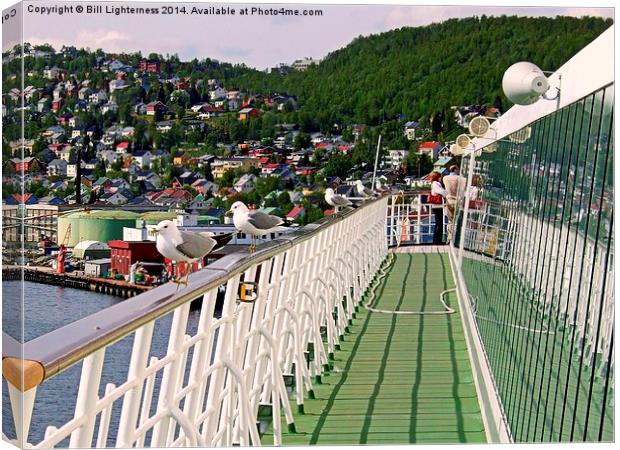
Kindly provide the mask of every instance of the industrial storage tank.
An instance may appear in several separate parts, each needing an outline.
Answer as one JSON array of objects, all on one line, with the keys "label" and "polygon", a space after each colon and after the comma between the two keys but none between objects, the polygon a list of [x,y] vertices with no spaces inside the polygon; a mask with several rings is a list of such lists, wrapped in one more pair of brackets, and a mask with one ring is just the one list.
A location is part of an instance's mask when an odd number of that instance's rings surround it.
[{"label": "industrial storage tank", "polygon": [[[114,210],[83,210],[59,216],[58,221],[58,237],[59,243],[72,247],[76,246],[80,241],[89,240],[99,241],[105,243],[111,240],[123,240],[123,227],[135,227],[136,221],[139,215],[133,212]],[[67,243],[63,241],[69,229],[69,238]]]},{"label": "industrial storage tank", "polygon": [[136,228],[142,228],[143,224],[148,226],[149,225],[156,225],[160,222],[166,220],[177,220],[178,212],[160,211],[153,211],[141,214],[138,218],[135,223]]}]

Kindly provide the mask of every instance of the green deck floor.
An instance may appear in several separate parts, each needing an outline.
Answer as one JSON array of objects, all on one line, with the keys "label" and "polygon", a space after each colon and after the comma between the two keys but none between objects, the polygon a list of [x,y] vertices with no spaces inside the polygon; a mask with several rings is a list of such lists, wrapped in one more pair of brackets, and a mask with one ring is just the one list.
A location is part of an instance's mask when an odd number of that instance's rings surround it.
[{"label": "green deck floor", "polygon": [[[469,361],[455,294],[446,297],[457,312],[451,315],[423,316],[385,314],[370,312],[360,306],[357,316],[335,355],[331,372],[322,377],[322,383],[314,386],[316,399],[306,399],[304,414],[295,413],[296,432],[283,434],[283,445],[333,444],[466,443],[485,442],[485,435]],[[377,291],[379,297],[374,307],[378,309],[420,311],[443,311],[439,293],[454,286],[447,254],[429,254],[397,254],[394,266]],[[265,444],[272,444],[271,427],[262,438]]]}]

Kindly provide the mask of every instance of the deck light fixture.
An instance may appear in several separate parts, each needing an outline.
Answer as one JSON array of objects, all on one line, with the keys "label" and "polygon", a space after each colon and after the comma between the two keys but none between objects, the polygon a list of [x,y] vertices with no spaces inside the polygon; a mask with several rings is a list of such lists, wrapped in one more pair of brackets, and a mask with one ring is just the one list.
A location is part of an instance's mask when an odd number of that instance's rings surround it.
[{"label": "deck light fixture", "polygon": [[535,103],[541,98],[548,100],[559,100],[560,88],[556,87],[557,91],[555,97],[550,97],[546,94],[550,89],[550,84],[548,79],[545,74],[550,72],[544,72],[534,64],[529,62],[522,61],[514,64],[508,68],[504,74],[502,81],[502,86],[504,93],[509,100],[518,105],[530,105]]}]

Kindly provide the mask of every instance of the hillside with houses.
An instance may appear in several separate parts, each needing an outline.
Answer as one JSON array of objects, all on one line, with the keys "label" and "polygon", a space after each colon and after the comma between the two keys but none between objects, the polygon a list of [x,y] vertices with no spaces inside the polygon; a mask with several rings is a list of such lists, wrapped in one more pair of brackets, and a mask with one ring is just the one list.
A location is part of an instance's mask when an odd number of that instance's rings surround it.
[{"label": "hillside with houses", "polygon": [[[346,192],[353,178],[368,181],[378,131],[363,124],[334,124],[333,129],[325,133],[292,120],[301,108],[296,97],[282,92],[244,92],[224,80],[164,71],[171,65],[170,60],[137,58],[133,55],[109,55],[66,47],[56,51],[50,47],[27,46],[25,88],[21,91],[18,74],[5,77],[3,155],[3,201],[8,205],[89,205],[93,207],[148,208],[195,211],[222,222],[225,209],[238,200],[303,224],[316,220],[331,212],[321,193],[327,185],[336,185]],[[399,144],[404,148],[383,150],[381,173],[392,181],[402,181],[407,174],[416,170],[423,175],[430,171],[443,146],[431,138],[435,134],[415,121],[398,121],[383,133],[388,146]],[[11,53],[3,55],[6,68],[10,69],[21,49],[17,48]],[[20,137],[20,118],[25,120],[24,139]],[[419,147],[419,152],[408,156],[412,143]]]},{"label": "hillside with houses", "polygon": [[[409,32],[432,40],[437,24],[425,29],[400,30],[354,41],[349,47],[329,55],[323,62],[305,59],[264,72],[209,59],[182,61],[176,56],[107,53],[68,46],[56,49],[48,45],[23,45],[3,54],[3,168],[2,195],[4,204],[67,208],[72,205],[140,210],[191,211],[222,223],[224,211],[236,200],[305,225],[333,212],[325,202],[322,194],[328,185],[347,195],[357,178],[370,185],[377,143],[381,135],[379,175],[392,187],[424,186],[423,178],[434,169],[442,171],[453,162],[446,145],[477,115],[500,116],[503,100],[489,91],[480,104],[446,104],[448,97],[433,105],[431,92],[424,100],[425,112],[414,115],[409,105],[423,100],[418,97],[402,98],[402,109],[394,108],[394,100],[403,96],[387,92],[379,121],[375,114],[329,113],[342,106],[339,83],[321,85],[321,92],[332,90],[332,100],[316,93],[318,75],[328,80],[344,76],[358,63],[360,52],[345,59],[347,52],[392,40],[399,47]],[[604,20],[574,19],[593,33],[605,24]],[[369,99],[382,90],[381,80],[375,80],[376,90],[359,85]],[[45,236],[45,228],[32,236],[33,242]],[[383,87],[393,85],[391,75],[386,74]],[[493,19],[494,27],[502,20]]]}]

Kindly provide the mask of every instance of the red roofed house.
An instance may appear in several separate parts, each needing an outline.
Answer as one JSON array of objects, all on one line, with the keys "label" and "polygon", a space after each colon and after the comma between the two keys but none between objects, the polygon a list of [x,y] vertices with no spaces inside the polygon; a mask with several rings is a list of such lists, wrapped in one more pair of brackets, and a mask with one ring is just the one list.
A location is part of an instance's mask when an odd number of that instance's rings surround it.
[{"label": "red roofed house", "polygon": [[305,175],[309,175],[315,172],[316,170],[316,168],[312,167],[298,167],[296,171],[296,175],[301,176]]},{"label": "red roofed house", "polygon": [[427,154],[432,160],[436,160],[442,147],[441,143],[434,141],[429,141],[419,144],[418,154]]},{"label": "red roofed house", "polygon": [[124,154],[128,152],[129,148],[129,142],[120,142],[116,147],[116,153],[119,154]]},{"label": "red roofed house", "polygon": [[299,219],[305,215],[305,209],[304,207],[300,205],[296,205],[287,215],[287,219],[291,220],[295,220]]},{"label": "red roofed house", "polygon": [[185,203],[189,203],[194,199],[191,193],[183,189],[179,188],[168,188],[162,191],[156,191],[152,193],[147,193],[145,196],[155,203],[159,205],[170,206],[179,206]]},{"label": "red roofed house", "polygon": [[269,163],[269,159],[271,159],[267,156],[263,157],[255,158],[255,159],[261,166]]},{"label": "red roofed house", "polygon": [[50,150],[56,153],[62,150],[67,144],[63,143],[57,143],[53,144],[49,144],[48,147]]},{"label": "red roofed house", "polygon": [[267,163],[265,164],[261,164],[261,174],[264,175],[269,175],[275,171],[280,165],[281,164],[275,163]]}]

